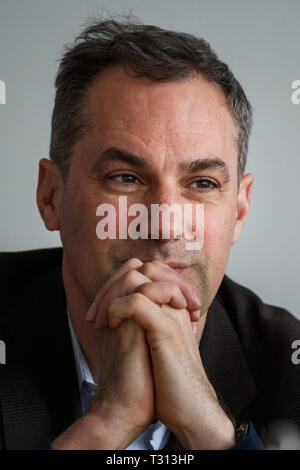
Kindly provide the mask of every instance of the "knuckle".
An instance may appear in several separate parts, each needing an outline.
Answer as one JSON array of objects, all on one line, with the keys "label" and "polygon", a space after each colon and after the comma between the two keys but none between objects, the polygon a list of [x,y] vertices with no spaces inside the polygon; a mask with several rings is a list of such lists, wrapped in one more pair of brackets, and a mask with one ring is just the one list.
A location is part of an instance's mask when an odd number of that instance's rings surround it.
[{"label": "knuckle", "polygon": [[118,299],[116,298],[112,300],[111,301],[108,306],[107,310],[108,314],[108,316],[111,316],[116,312],[118,304]]},{"label": "knuckle", "polygon": [[152,282],[146,282],[142,284],[137,288],[136,293],[141,293],[139,294],[147,295],[152,289]]},{"label": "knuckle", "polygon": [[145,297],[141,293],[137,292],[133,294],[132,294],[129,299],[129,308],[134,310],[138,310],[139,309],[144,305],[144,301]]},{"label": "knuckle", "polygon": [[137,275],[137,271],[136,271],[133,269],[132,269],[125,274],[124,279],[126,284],[130,286],[132,284],[136,281]]},{"label": "knuckle", "polygon": [[151,277],[154,273],[156,270],[156,268],[153,262],[147,262],[146,261],[140,270],[146,277]]},{"label": "knuckle", "polygon": [[131,258],[125,262],[124,265],[125,266],[131,269],[135,269],[143,265],[142,261],[137,258]]},{"label": "knuckle", "polygon": [[170,293],[175,294],[180,294],[181,292],[181,290],[176,282],[167,280],[165,281],[163,281],[163,285]]}]

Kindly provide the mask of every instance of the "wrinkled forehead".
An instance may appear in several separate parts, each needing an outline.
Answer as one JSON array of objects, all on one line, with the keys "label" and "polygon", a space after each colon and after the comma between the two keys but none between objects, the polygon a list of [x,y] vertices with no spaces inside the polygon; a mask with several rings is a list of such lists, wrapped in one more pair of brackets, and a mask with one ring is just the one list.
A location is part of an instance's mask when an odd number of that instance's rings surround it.
[{"label": "wrinkled forehead", "polygon": [[86,93],[82,106],[84,119],[88,125],[87,130],[91,138],[98,139],[100,135],[103,143],[106,139],[117,138],[122,141],[140,141],[141,145],[153,147],[161,145],[168,145],[175,148],[180,152],[188,147],[192,150],[195,146],[204,146],[206,151],[221,153],[236,153],[237,129],[235,122],[227,106],[225,97],[219,86],[207,80],[200,75],[172,82],[153,82],[146,78],[131,76],[120,67],[110,67],[95,80]]}]

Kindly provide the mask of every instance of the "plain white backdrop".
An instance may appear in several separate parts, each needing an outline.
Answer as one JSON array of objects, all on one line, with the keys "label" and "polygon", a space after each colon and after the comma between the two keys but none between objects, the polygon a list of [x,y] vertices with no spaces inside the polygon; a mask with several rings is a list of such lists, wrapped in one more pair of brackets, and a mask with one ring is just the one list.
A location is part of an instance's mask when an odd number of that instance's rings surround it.
[{"label": "plain white backdrop", "polygon": [[1,251],[16,251],[61,245],[58,233],[50,233],[44,227],[38,212],[35,199],[39,158],[49,156],[50,122],[54,98],[54,79],[64,45],[72,41],[83,25],[91,17],[108,10],[112,14],[132,13],[145,23],[196,34],[209,41],[221,59],[229,64],[233,72],[240,81],[254,108],[254,127],[251,139],[246,171],[255,174],[250,214],[238,243],[233,247],[226,273],[235,281],[252,289],[267,303],[284,307],[300,318],[299,194],[300,160],[300,106],[292,103],[292,82],[299,79],[300,2],[296,0],[283,1],[279,0],[150,0],[107,0],[103,2],[86,0],[2,0],[0,4],[0,79],[6,83],[6,104],[0,104],[0,181]]}]

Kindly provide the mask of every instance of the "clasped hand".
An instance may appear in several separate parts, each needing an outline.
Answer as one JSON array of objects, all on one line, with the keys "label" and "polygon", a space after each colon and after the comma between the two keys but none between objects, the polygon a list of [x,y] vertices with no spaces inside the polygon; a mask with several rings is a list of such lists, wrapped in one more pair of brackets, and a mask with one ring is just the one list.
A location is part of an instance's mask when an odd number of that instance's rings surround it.
[{"label": "clasped hand", "polygon": [[123,442],[124,447],[138,437],[156,417],[164,423],[177,437],[186,449],[195,449],[228,448],[235,444],[233,425],[220,406],[215,392],[206,375],[199,352],[198,345],[205,323],[205,315],[200,316],[200,301],[192,286],[178,273],[163,262],[155,261],[143,263],[137,259],[130,259],[104,284],[97,294],[94,302],[87,314],[87,318],[99,331],[99,355],[100,373],[97,390],[88,412],[106,416],[122,428],[128,437]]}]

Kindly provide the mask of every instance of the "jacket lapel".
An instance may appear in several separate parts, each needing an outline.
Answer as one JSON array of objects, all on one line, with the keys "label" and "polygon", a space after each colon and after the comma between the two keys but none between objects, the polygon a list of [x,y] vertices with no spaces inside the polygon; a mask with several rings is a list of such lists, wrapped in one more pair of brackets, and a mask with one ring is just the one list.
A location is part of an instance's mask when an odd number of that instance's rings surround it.
[{"label": "jacket lapel", "polygon": [[[11,313],[16,320],[12,326],[9,334],[10,338],[7,345],[7,362],[3,371],[6,377],[0,389],[0,396],[5,445],[5,449],[34,449],[41,443],[60,433],[81,415],[81,406],[72,347],[67,319],[65,298],[60,266],[52,269],[29,285],[25,283],[24,288],[21,288]],[[24,306],[31,305],[31,311],[24,310]]]}]

